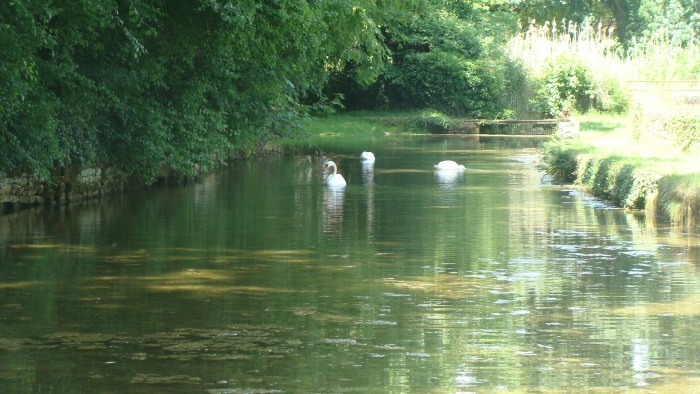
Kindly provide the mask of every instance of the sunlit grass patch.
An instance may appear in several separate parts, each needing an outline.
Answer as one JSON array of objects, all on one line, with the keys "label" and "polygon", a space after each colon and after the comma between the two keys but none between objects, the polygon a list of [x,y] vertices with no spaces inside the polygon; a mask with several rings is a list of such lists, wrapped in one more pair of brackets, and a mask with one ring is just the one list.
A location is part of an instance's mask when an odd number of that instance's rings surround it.
[{"label": "sunlit grass patch", "polygon": [[[361,135],[365,136],[374,135],[380,136],[386,134],[405,133],[409,131],[398,122],[392,124],[391,119],[401,119],[404,117],[399,114],[386,115],[381,113],[351,112],[341,112],[331,116],[317,117],[306,123],[303,129],[310,135],[320,136],[325,135]],[[385,121],[376,121],[381,118]]]},{"label": "sunlit grass patch", "polygon": [[321,136],[326,135],[341,135],[350,136],[354,135],[373,136],[384,136],[394,134],[419,133],[425,133],[425,123],[435,122],[440,123],[451,122],[451,118],[441,113],[428,109],[423,110],[407,111],[357,111],[339,112],[329,116],[315,117],[305,124],[304,129],[309,135]]}]

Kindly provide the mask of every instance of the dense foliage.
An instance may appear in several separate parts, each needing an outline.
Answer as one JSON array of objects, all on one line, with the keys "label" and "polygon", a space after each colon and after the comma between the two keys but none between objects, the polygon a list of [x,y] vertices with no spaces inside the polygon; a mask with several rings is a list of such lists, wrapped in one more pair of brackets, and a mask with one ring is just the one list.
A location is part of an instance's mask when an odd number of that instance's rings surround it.
[{"label": "dense foliage", "polygon": [[523,21],[534,21],[541,24],[546,22],[567,20],[579,24],[587,21],[617,35],[622,46],[628,46],[641,39],[646,39],[663,31],[670,36],[675,43],[684,44],[700,44],[700,2],[693,0],[611,0],[595,1],[573,0],[552,1],[548,0],[495,0],[487,2],[494,8],[509,10],[518,14]]},{"label": "dense foliage", "polygon": [[319,94],[329,71],[351,60],[355,66],[355,79],[372,79],[388,54],[379,33],[380,21],[402,8],[402,1],[384,1],[380,7],[374,1],[342,2],[259,1],[179,0],[57,0],[52,2],[17,0],[0,3],[0,43],[3,49],[0,86],[0,171],[28,171],[47,179],[55,166],[80,165],[116,165],[148,181],[167,168],[179,174],[190,175],[221,163],[237,152],[254,150],[267,136],[288,132],[309,110],[302,103],[309,94],[316,98],[309,103],[321,106],[329,103]]},{"label": "dense foliage", "polygon": [[500,45],[504,40],[508,31],[515,31],[517,25],[512,17],[489,13],[469,2],[435,1],[421,12],[384,31],[386,43],[391,52],[391,61],[376,83],[368,86],[359,85],[348,79],[346,70],[341,70],[328,87],[329,91],[341,90],[346,94],[348,108],[365,108],[413,109],[430,108],[449,114],[475,118],[504,117],[505,106],[498,100],[511,85],[520,70],[505,55]]},{"label": "dense foliage", "polygon": [[[700,4],[690,0],[612,0],[603,2],[498,0],[359,0],[355,2],[231,0],[53,0],[12,0],[0,3],[0,170],[4,172],[24,171],[50,180],[53,169],[68,166],[115,166],[148,181],[167,171],[186,176],[215,167],[238,153],[250,154],[273,137],[292,133],[312,110],[332,108],[344,94],[348,108],[430,108],[447,114],[476,118],[511,117],[507,96],[516,87],[529,84],[522,64],[505,55],[503,42],[518,29],[517,20],[589,20],[618,33],[622,45],[638,52],[643,50],[633,38],[648,37],[662,30],[665,38],[682,46],[698,42]],[[579,63],[556,59],[538,85],[543,112],[554,114],[566,105],[615,111],[625,110],[624,96],[613,82],[591,81]]]},{"label": "dense foliage", "polygon": [[548,116],[559,116],[565,108],[578,110],[584,112],[591,108],[594,95],[593,80],[590,70],[578,59],[569,55],[562,55],[548,62],[545,66],[536,96],[540,111]]}]

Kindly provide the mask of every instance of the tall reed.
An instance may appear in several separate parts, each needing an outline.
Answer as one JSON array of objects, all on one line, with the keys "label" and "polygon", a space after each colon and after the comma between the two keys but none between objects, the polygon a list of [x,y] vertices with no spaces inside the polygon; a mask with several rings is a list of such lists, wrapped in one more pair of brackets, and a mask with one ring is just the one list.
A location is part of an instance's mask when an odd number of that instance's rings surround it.
[{"label": "tall reed", "polygon": [[675,80],[700,79],[700,48],[696,43],[683,46],[673,43],[668,33],[661,29],[648,38],[633,39],[626,50],[622,47],[614,34],[614,30],[601,24],[594,26],[587,22],[579,24],[564,19],[560,21],[545,22],[542,26],[531,22],[526,28],[521,27],[520,32],[510,39],[507,50],[512,58],[520,60],[529,72],[537,74],[548,59],[564,54],[575,56],[586,63],[597,79],[602,80],[613,77],[623,84],[629,81],[642,79],[649,80]]}]

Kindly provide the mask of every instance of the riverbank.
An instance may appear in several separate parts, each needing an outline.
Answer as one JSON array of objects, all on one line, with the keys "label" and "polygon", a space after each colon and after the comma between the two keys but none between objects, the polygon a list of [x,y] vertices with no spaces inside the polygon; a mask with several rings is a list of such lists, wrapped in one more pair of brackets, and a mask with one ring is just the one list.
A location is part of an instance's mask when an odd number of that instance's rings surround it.
[{"label": "riverbank", "polygon": [[[633,113],[629,115],[585,115],[576,117],[581,132],[569,138],[553,138],[542,146],[541,167],[559,182],[575,184],[586,192],[620,207],[643,210],[651,220],[658,219],[667,220],[675,225],[689,229],[700,225],[700,142],[669,137],[667,128],[676,126],[669,124],[660,128],[650,124],[649,116],[639,118],[638,114]],[[308,134],[374,134],[444,132],[449,134],[455,119],[427,112],[399,113],[355,112],[314,119],[307,127]]]},{"label": "riverbank", "polygon": [[[7,174],[0,172],[0,215],[19,211],[35,207],[60,206],[68,204],[78,204],[92,200],[100,199],[123,192],[129,189],[133,189],[173,183],[187,183],[211,172],[200,171],[191,177],[186,177],[166,167],[162,168],[152,181],[148,181],[136,176],[130,175],[124,168],[113,167],[100,167],[66,166],[53,169],[50,179],[46,180],[27,173]],[[260,145],[257,150],[248,152],[240,152],[230,158],[229,162],[247,157],[280,153],[282,148],[279,144],[267,142]]]},{"label": "riverbank", "polygon": [[591,115],[580,117],[581,132],[578,136],[568,139],[553,139],[544,145],[542,151],[542,168],[560,182],[572,182],[591,194],[619,206],[631,209],[644,209],[650,218],[661,218],[683,228],[691,229],[700,225],[700,148],[697,143],[682,146],[667,135],[648,131],[638,132],[633,116],[616,117]]},{"label": "riverbank", "polygon": [[[578,117],[581,133],[565,139],[555,137],[543,145],[541,167],[559,182],[574,183],[588,193],[622,207],[645,210],[650,218],[664,218],[679,226],[690,228],[700,225],[700,144],[684,144],[685,150],[662,134],[636,131],[629,116],[587,115]],[[108,194],[124,190],[128,183],[126,177],[116,170],[86,169],[64,170],[52,185],[24,177],[0,179],[0,199],[4,213],[41,205],[59,205],[102,197]],[[427,112],[397,113],[369,112],[349,112],[326,117],[315,118],[304,126],[307,137],[326,134],[359,135],[382,135],[408,133],[452,133],[457,120],[443,115]],[[260,151],[278,151],[278,147],[267,146]],[[475,134],[466,129],[465,134]]]},{"label": "riverbank", "polygon": [[437,112],[425,110],[427,111],[397,112],[359,111],[345,112],[323,117],[315,118],[308,125],[308,131],[312,134],[321,134],[331,132],[346,134],[359,132],[363,134],[377,132],[410,133],[454,134],[517,135],[550,135],[555,133],[561,120],[555,119],[521,120],[486,119],[472,119],[448,116]]}]

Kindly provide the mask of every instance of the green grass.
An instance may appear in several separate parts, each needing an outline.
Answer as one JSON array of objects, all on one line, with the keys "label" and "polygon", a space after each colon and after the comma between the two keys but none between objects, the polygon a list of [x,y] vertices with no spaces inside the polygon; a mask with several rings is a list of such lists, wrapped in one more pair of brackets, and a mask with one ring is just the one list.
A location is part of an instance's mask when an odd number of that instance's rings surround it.
[{"label": "green grass", "polygon": [[616,157],[637,167],[649,169],[663,176],[672,175],[692,174],[700,172],[700,156],[697,151],[684,152],[670,142],[656,138],[643,138],[638,140],[632,137],[630,118],[626,116],[615,116],[592,114],[580,116],[581,134],[573,143],[577,151],[597,156]]},{"label": "green grass", "polygon": [[334,134],[350,136],[355,135],[363,135],[367,136],[391,134],[424,133],[425,131],[416,126],[416,119],[446,116],[431,110],[421,111],[392,112],[382,111],[345,111],[326,116],[315,117],[305,124],[304,130],[310,135],[317,135],[315,136]]}]

